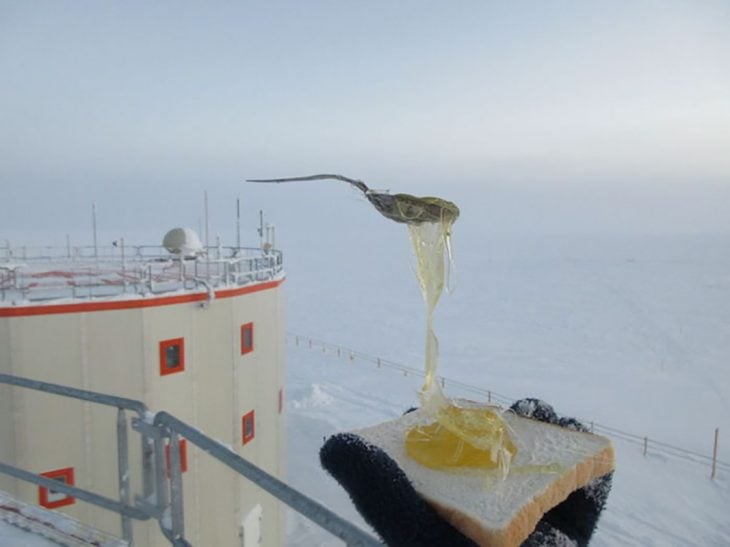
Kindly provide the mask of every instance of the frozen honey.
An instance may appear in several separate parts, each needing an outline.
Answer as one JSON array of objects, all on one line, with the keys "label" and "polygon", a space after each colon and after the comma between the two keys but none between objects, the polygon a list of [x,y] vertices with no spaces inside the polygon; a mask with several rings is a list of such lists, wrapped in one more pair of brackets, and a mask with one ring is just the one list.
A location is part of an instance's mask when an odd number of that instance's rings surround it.
[{"label": "frozen honey", "polygon": [[487,408],[466,408],[450,405],[438,413],[432,424],[415,426],[407,432],[405,442],[406,452],[411,458],[423,465],[433,469],[465,468],[492,469],[504,469],[517,451],[510,437],[504,421],[497,411]]}]

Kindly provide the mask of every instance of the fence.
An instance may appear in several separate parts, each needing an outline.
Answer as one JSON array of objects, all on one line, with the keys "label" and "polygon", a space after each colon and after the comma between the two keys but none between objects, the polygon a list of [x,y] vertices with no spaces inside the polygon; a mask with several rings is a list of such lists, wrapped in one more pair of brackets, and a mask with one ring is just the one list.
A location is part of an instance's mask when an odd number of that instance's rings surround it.
[{"label": "fence", "polygon": [[[718,459],[719,427],[714,430],[713,450],[711,456],[656,440],[647,435],[640,435],[585,419],[579,418],[593,432],[603,434],[616,440],[632,444],[642,449],[645,456],[649,454],[660,454],[669,458],[677,459],[710,468],[710,478],[714,479],[719,471],[730,472],[730,463]],[[379,368],[392,370],[407,376],[423,377],[425,371],[349,348],[290,332],[286,335],[295,346],[332,354],[351,362],[358,361],[370,363]],[[477,397],[488,402],[510,407],[517,399],[500,393],[461,382],[439,375],[438,380],[442,387],[450,387]]]},{"label": "fence", "polygon": [[[42,382],[0,373],[0,383],[111,407],[117,408],[117,438],[118,486],[119,496],[116,500],[24,470],[4,462],[0,462],[0,472],[37,485],[42,486],[116,513],[120,515],[122,536],[129,544],[133,544],[131,519],[142,520],[156,519],[163,534],[175,547],[190,547],[185,537],[183,513],[183,486],[179,442],[181,436],[201,449],[201,453],[205,453],[232,469],[293,509],[352,546],[373,546],[382,545],[371,536],[312,499],[306,496],[239,456],[234,451],[164,411],[153,415],[142,402],[50,383]],[[132,419],[132,429],[140,433],[143,466],[142,473],[143,494],[131,502],[127,410],[138,415]],[[165,446],[169,442],[169,470],[167,465]]]}]

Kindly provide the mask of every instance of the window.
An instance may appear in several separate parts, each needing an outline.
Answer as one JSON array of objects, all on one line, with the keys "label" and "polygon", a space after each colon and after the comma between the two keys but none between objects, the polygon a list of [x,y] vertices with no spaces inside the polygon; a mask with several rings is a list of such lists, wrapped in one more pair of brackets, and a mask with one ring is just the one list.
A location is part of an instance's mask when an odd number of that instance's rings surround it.
[{"label": "window", "polygon": [[[185,473],[187,470],[187,444],[185,439],[179,439],[179,456],[181,473]],[[169,441],[165,448],[165,455],[167,474],[169,478],[171,470],[172,469],[170,455],[170,446]]]},{"label": "window", "polygon": [[159,345],[160,375],[166,375],[184,371],[185,365],[184,338],[177,338],[161,341]]},{"label": "window", "polygon": [[255,411],[253,410],[245,414],[242,418],[242,444],[245,445],[254,438],[255,434]]},{"label": "window", "polygon": [[[48,488],[40,486],[39,489],[39,504],[44,507],[49,508],[56,508],[73,504],[75,503],[75,498]],[[41,473],[42,476],[53,479],[68,485],[74,485],[74,470],[71,466],[70,468],[59,469],[43,473]]]},{"label": "window", "polygon": [[254,349],[254,326],[252,321],[241,326],[241,355],[244,355],[253,351]]}]

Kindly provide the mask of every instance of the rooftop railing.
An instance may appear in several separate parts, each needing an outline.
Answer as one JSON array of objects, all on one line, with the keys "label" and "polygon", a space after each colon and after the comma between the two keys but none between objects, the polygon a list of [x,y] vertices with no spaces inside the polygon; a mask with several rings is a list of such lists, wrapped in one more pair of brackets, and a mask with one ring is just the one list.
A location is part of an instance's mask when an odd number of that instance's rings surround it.
[{"label": "rooftop railing", "polygon": [[283,259],[281,251],[269,248],[262,249],[218,245],[203,248],[192,257],[168,252],[163,246],[126,245],[121,241],[116,245],[100,247],[87,246],[47,247],[18,247],[0,246],[0,305],[12,305],[47,302],[59,299],[90,299],[158,295],[177,291],[204,290],[239,286],[276,279],[283,274]]}]

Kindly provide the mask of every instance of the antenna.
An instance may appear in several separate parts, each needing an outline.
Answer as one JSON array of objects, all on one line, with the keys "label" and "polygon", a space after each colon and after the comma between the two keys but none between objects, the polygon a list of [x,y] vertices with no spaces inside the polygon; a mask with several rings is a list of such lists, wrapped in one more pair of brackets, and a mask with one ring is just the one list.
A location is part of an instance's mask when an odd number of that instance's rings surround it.
[{"label": "antenna", "polygon": [[237,196],[236,205],[236,226],[237,240],[236,238],[237,246],[237,250],[240,249],[241,245],[240,221],[240,196]]},{"label": "antenna", "polygon": [[259,210],[259,226],[258,231],[257,229],[260,239],[260,248],[263,248],[264,227],[263,216],[263,210]]},{"label": "antenna", "polygon": [[206,189],[204,192],[204,212],[205,234],[205,247],[207,252],[209,245],[209,225],[208,202],[208,194]]},{"label": "antenna", "polygon": [[97,230],[96,207],[96,202],[92,202],[92,222],[93,238],[94,256],[98,261],[98,249]]}]

